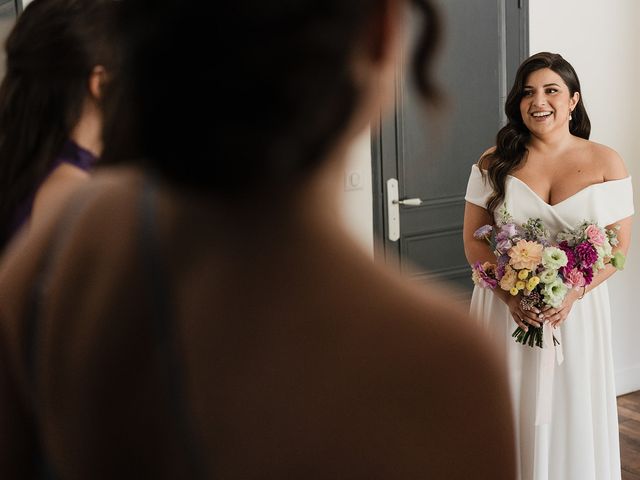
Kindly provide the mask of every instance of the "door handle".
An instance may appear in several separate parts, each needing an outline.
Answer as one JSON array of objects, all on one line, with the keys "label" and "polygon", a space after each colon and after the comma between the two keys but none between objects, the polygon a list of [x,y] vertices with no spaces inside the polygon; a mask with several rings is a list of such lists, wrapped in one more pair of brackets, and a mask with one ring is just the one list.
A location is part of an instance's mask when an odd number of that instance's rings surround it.
[{"label": "door handle", "polygon": [[394,202],[400,205],[413,206],[420,206],[423,202],[423,200],[419,198],[411,198],[409,199],[397,200]]},{"label": "door handle", "polygon": [[389,240],[395,242],[400,238],[399,211],[398,182],[396,178],[390,178],[387,182],[387,201],[388,223],[388,236]]},{"label": "door handle", "polygon": [[398,180],[394,178],[390,178],[387,182],[387,200],[388,222],[388,237],[390,241],[398,241],[400,237],[400,225],[399,206],[421,206],[424,202],[422,199],[418,198],[399,199],[398,184]]}]

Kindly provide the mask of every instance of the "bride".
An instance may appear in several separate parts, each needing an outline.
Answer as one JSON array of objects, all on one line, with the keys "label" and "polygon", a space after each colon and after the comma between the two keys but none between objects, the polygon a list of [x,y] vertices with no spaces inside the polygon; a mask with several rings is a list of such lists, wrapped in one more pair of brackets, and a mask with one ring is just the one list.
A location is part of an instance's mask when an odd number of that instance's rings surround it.
[{"label": "bride", "polygon": [[[588,286],[570,290],[560,306],[542,311],[524,311],[518,298],[499,288],[492,290],[475,287],[470,308],[483,322],[492,335],[505,345],[516,424],[518,464],[520,480],[612,480],[621,478],[618,431],[611,339],[611,318],[606,280],[616,271],[608,264]],[[465,253],[471,265],[477,261],[495,263],[495,256],[484,241],[474,238],[473,234],[481,225],[494,224],[503,207],[520,225],[530,218],[540,219],[553,234],[588,220],[603,226],[619,226],[617,248],[626,254],[630,239],[633,204],[631,179],[620,156],[612,149],[589,140],[590,124],[584,105],[578,78],[572,66],[558,54],[543,52],[530,57],[520,66],[505,106],[508,123],[498,132],[496,146],[488,150],[472,168],[467,189],[464,228]],[[552,347],[532,348],[515,342],[511,335],[515,327],[542,326],[553,329],[562,340],[554,358]],[[540,393],[544,381],[550,382],[546,406]],[[551,365],[543,363],[551,351]]]}]

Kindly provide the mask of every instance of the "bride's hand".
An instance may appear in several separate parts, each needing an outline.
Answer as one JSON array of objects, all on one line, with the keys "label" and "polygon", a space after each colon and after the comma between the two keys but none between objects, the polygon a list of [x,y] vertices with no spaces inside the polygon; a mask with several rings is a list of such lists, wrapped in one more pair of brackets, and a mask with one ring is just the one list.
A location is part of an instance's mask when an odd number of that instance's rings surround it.
[{"label": "bride's hand", "polygon": [[575,301],[579,298],[580,294],[579,290],[571,289],[567,294],[561,305],[557,308],[549,307],[542,312],[544,316],[543,320],[548,321],[549,325],[554,328],[558,327],[565,321],[569,314]]},{"label": "bride's hand", "polygon": [[536,308],[529,310],[523,310],[521,304],[521,295],[513,296],[508,294],[508,298],[506,298],[506,303],[514,320],[522,330],[528,331],[528,326],[540,327],[542,324],[542,320],[537,315],[541,312]]}]

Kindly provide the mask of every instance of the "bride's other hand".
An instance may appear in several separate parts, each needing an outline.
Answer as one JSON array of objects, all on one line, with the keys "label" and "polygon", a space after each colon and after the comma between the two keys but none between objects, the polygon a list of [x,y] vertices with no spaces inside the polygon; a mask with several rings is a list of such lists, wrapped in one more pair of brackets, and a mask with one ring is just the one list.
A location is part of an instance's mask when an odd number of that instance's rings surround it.
[{"label": "bride's other hand", "polygon": [[542,311],[544,316],[543,320],[548,322],[553,328],[557,328],[565,321],[569,314],[575,301],[580,297],[580,290],[571,289],[567,294],[562,304],[558,308],[549,307]]},{"label": "bride's other hand", "polygon": [[521,295],[513,296],[505,292],[507,294],[504,300],[508,307],[511,315],[514,320],[519,327],[526,331],[528,330],[528,326],[538,327],[542,326],[542,321],[537,315],[541,312],[537,309],[531,310],[523,310],[521,304]]}]

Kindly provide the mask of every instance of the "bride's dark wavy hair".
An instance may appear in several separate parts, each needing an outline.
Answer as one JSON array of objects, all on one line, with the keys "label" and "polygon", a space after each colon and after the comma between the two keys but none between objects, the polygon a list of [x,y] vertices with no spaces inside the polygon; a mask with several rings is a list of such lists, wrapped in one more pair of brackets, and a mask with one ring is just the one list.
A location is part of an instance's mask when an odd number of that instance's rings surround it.
[{"label": "bride's dark wavy hair", "polygon": [[[353,58],[376,17],[383,14],[385,3],[381,0],[239,0],[220,2],[212,9],[196,7],[201,4],[179,0],[127,0],[123,5],[121,38],[124,42],[123,69],[113,82],[106,113],[103,161],[111,163],[133,162],[153,169],[172,182],[213,192],[236,193],[275,183],[294,183],[321,164],[345,130],[361,100],[362,93],[353,73]],[[408,0],[423,20],[422,34],[415,49],[412,68],[417,86],[425,98],[435,100],[437,95],[430,73],[431,62],[439,34],[439,22],[431,0]],[[381,41],[373,35],[373,42]]]},{"label": "bride's dark wavy hair", "polygon": [[571,96],[576,92],[580,92],[580,98],[572,113],[572,119],[569,124],[570,134],[589,140],[591,125],[583,101],[579,79],[574,69],[561,55],[547,52],[542,52],[531,56],[522,63],[518,69],[513,86],[507,98],[505,105],[505,111],[508,121],[506,125],[498,132],[496,142],[496,149],[482,157],[480,161],[489,160],[488,173],[489,180],[494,192],[487,202],[487,209],[491,215],[500,205],[504,201],[506,177],[520,165],[526,159],[527,149],[531,134],[524,124],[520,111],[520,102],[522,98],[526,81],[531,73],[544,68],[549,68],[560,76],[568,88]]}]

